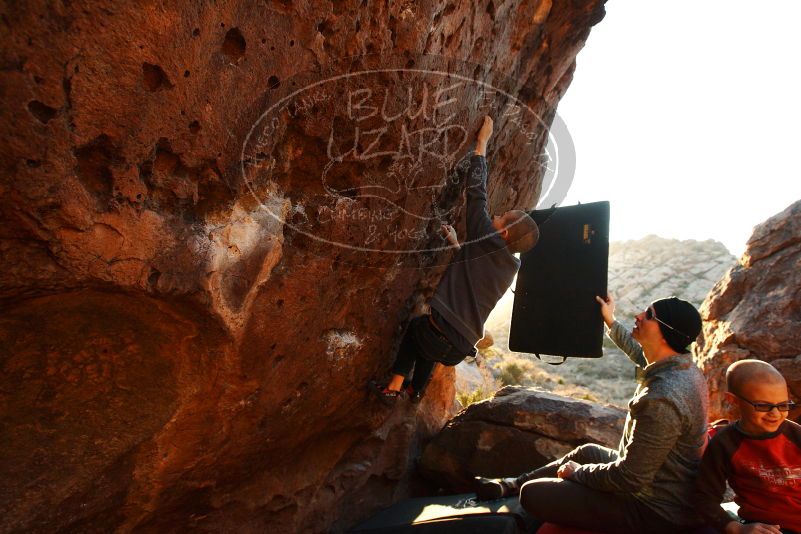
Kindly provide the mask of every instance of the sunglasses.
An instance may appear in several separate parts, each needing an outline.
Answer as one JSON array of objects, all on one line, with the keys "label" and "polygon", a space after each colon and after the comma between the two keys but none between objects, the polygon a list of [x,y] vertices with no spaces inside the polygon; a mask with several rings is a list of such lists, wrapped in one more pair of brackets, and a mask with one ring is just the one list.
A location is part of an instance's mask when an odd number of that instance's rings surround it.
[{"label": "sunglasses", "polygon": [[787,401],[775,404],[760,402],[753,402],[735,393],[732,393],[737,397],[753,406],[754,410],[758,412],[764,412],[766,413],[772,411],[774,407],[781,412],[787,412],[794,409],[797,405],[792,401]]},{"label": "sunglasses", "polygon": [[694,339],[691,337],[676,329],[670,325],[659,319],[655,314],[653,308],[649,307],[645,313],[645,318],[648,320],[654,320],[661,324],[691,341]]}]

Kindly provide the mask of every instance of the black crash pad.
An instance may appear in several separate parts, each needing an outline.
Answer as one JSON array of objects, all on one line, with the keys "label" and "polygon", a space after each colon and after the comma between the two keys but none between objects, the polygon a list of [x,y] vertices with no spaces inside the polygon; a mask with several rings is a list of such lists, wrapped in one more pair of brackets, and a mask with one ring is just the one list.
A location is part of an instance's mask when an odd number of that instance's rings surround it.
[{"label": "black crash pad", "polygon": [[516,534],[536,531],[537,525],[521,508],[517,497],[485,502],[477,502],[473,493],[456,495],[406,499],[380,512],[349,530],[350,533],[413,534],[485,533]]},{"label": "black crash pad", "polygon": [[540,239],[535,248],[521,255],[521,267],[517,276],[509,342],[509,349],[518,352],[574,357],[601,358],[604,329],[595,295],[606,296],[607,284],[609,239],[609,202],[596,202],[529,212],[540,227]]}]

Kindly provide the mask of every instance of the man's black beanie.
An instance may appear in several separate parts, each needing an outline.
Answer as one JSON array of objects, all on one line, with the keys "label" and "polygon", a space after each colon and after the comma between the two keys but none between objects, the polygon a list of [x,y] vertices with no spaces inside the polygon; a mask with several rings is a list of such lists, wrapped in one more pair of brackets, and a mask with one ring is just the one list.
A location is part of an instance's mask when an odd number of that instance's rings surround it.
[{"label": "man's black beanie", "polygon": [[687,352],[687,348],[700,334],[702,327],[702,322],[699,312],[691,303],[672,296],[654,301],[652,305],[659,320],[670,325],[673,329],[669,328],[660,322],[658,322],[661,333],[670,347],[679,353]]}]

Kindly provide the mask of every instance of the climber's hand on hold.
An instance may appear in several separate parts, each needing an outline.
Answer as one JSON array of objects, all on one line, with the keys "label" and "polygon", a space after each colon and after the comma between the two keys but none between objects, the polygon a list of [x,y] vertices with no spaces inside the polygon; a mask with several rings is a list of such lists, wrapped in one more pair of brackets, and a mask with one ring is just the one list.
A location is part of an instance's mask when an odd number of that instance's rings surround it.
[{"label": "climber's hand on hold", "polygon": [[453,226],[446,224],[441,224],[441,231],[443,239],[447,240],[450,244],[452,246],[459,250],[461,247],[458,241],[457,233]]},{"label": "climber's hand on hold", "polygon": [[487,144],[493,132],[493,121],[489,116],[485,116],[481,127],[477,135],[475,154],[485,156],[486,152]]}]

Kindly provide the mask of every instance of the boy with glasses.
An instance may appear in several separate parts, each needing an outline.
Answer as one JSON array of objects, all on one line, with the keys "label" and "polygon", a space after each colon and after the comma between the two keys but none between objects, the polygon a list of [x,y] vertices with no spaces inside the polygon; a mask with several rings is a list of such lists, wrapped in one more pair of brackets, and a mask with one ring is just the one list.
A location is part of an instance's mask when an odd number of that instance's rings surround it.
[{"label": "boy with glasses", "polygon": [[[726,370],[727,400],[739,409],[740,419],[717,432],[705,452],[697,481],[698,510],[712,526],[725,533],[761,533],[772,534],[801,532],[801,425],[786,419],[788,413],[796,406],[789,398],[785,379],[773,366],[760,360],[749,359],[735,362]],[[736,495],[734,500],[739,506],[739,514],[743,519],[730,516],[720,506],[727,480]]]}]

